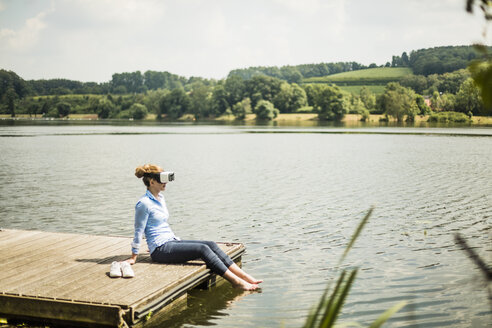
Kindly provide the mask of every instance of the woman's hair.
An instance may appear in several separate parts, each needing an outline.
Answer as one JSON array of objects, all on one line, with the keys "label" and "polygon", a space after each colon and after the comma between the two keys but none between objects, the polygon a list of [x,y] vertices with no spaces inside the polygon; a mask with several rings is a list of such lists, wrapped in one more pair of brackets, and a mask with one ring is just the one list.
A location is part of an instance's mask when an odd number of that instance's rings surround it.
[{"label": "woman's hair", "polygon": [[145,173],[159,173],[164,171],[162,168],[156,165],[150,164],[146,164],[142,166],[138,166],[135,170],[135,176],[138,178],[143,178],[143,181],[147,188],[150,186],[150,180],[151,178],[147,176],[144,176]]}]

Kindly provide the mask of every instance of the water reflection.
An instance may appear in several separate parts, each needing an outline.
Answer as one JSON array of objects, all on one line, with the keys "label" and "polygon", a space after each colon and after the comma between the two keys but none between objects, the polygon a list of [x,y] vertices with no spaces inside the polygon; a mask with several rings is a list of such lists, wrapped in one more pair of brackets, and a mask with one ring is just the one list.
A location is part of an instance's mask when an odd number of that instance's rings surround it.
[{"label": "water reflection", "polygon": [[[218,318],[229,315],[228,310],[230,307],[238,305],[242,298],[252,293],[232,288],[228,283],[222,283],[218,285],[206,290],[195,289],[189,292],[186,305],[181,308],[181,311],[174,311],[170,314],[163,312],[153,314],[150,321],[145,324],[145,327],[153,328],[164,327],[175,328],[192,325],[195,326],[208,326],[215,325],[214,322]],[[238,321],[238,326],[242,325]]]},{"label": "water reflection", "polygon": [[173,121],[141,120],[143,121],[110,119],[104,120],[62,119],[42,119],[10,118],[8,119],[0,119],[0,126],[65,126],[70,125],[115,126],[215,126],[222,126],[251,127],[255,126],[262,127],[287,127],[310,128],[314,127],[337,128],[440,128],[488,128],[492,126],[486,124],[476,125],[469,123],[451,123],[427,122],[423,121],[413,122],[379,121],[375,120],[369,121],[350,120],[341,122],[293,119],[291,120],[267,121],[215,120],[185,121]]}]

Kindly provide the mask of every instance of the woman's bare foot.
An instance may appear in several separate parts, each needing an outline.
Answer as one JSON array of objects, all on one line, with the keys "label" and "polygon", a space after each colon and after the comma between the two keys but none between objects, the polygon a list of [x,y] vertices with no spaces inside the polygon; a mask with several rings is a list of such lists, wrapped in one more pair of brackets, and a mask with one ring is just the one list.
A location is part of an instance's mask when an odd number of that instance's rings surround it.
[{"label": "woman's bare foot", "polygon": [[243,290],[249,291],[253,291],[259,289],[258,284],[254,283],[251,283],[246,280],[239,277],[230,270],[229,269],[224,273],[223,277],[227,280],[234,286]]},{"label": "woman's bare foot", "polygon": [[245,272],[238,266],[235,264],[234,264],[229,267],[229,270],[242,279],[251,284],[259,284],[263,282],[263,280],[258,280],[253,277]]},{"label": "woman's bare foot", "polygon": [[246,279],[245,280],[249,283],[258,285],[256,284],[259,284],[263,282],[263,280],[258,280],[254,278],[251,276],[250,276]]},{"label": "woman's bare foot", "polygon": [[247,291],[253,291],[259,289],[259,286],[256,284],[251,284],[245,281],[242,281],[244,282],[238,284],[234,284],[234,287]]},{"label": "woman's bare foot", "polygon": [[251,284],[255,284],[257,285],[263,282],[263,280],[258,280],[248,275],[244,277],[241,278],[245,281]]}]

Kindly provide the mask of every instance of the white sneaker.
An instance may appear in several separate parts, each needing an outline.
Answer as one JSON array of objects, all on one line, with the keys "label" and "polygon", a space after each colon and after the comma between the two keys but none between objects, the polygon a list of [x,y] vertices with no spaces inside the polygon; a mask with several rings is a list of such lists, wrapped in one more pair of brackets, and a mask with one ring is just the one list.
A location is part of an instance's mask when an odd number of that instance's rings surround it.
[{"label": "white sneaker", "polygon": [[114,278],[123,276],[122,275],[121,266],[119,262],[114,261],[111,263],[110,272],[110,277]]},{"label": "white sneaker", "polygon": [[132,278],[135,276],[134,272],[129,263],[124,261],[124,262],[121,263],[121,271],[124,279],[125,278]]}]

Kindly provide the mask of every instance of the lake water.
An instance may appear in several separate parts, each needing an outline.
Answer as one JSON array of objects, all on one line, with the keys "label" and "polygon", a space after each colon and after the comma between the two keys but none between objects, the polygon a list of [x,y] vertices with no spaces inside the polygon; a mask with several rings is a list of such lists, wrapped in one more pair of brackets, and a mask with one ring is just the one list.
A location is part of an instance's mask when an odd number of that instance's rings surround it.
[{"label": "lake water", "polygon": [[[135,167],[150,161],[176,172],[176,181],[168,185],[165,194],[171,215],[170,222],[176,234],[183,238],[241,242],[248,248],[243,260],[244,269],[265,280],[261,293],[243,294],[226,285],[212,290],[193,292],[188,309],[175,318],[161,322],[162,326],[187,327],[299,327],[329,282],[334,282],[342,268],[360,267],[356,281],[346,303],[340,322],[357,322],[366,325],[387,309],[404,299],[410,303],[388,321],[390,327],[486,327],[492,320],[492,313],[483,276],[454,241],[454,234],[460,232],[487,262],[491,262],[492,186],[492,128],[373,128],[224,126],[175,124],[171,125],[12,125],[0,124],[0,227],[78,233],[133,236],[134,203],[145,190],[143,183],[133,175]],[[337,263],[355,228],[371,206],[375,207],[372,217],[341,268]]]}]

